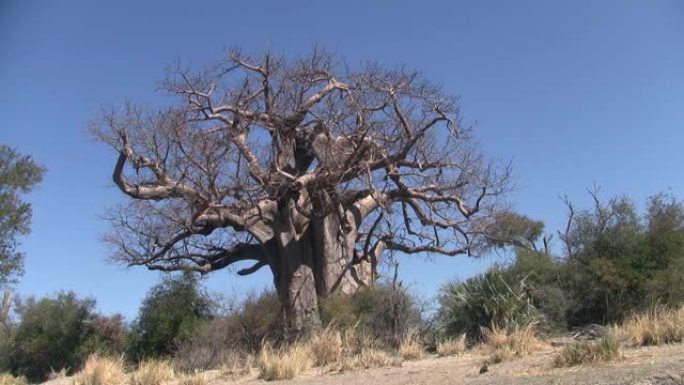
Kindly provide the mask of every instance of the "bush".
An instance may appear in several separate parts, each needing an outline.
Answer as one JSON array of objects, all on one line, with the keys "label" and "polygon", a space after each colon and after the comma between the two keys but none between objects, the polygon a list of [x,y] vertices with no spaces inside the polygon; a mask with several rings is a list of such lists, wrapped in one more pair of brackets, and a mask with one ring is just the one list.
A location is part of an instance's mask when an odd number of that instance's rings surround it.
[{"label": "bush", "polygon": [[504,277],[501,268],[496,267],[481,275],[469,279],[462,283],[456,282],[449,283],[442,288],[439,301],[438,319],[445,336],[459,336],[465,332],[470,339],[481,340],[485,337],[482,333],[483,328],[491,327],[507,329],[523,328],[542,319],[541,313],[532,305],[526,280],[524,278],[517,282],[509,284]]},{"label": "bush", "polygon": [[67,368],[72,371],[79,367],[86,355],[82,348],[85,341],[93,335],[92,324],[95,317],[93,313],[95,301],[91,299],[78,299],[73,292],[59,293],[56,297],[37,300],[31,298],[17,306],[16,310],[21,320],[16,329],[12,344],[13,349],[10,359],[13,372],[25,376],[32,381],[41,381],[46,379],[49,372],[54,368]]},{"label": "bush", "polygon": [[13,344],[14,344],[13,337],[14,339],[15,330],[14,326],[10,324],[5,330],[1,325],[0,328],[0,373],[2,373],[11,370],[11,357],[14,349]]},{"label": "bush", "polygon": [[566,345],[554,360],[554,365],[557,367],[575,366],[585,364],[589,364],[614,360],[621,356],[619,334],[617,328],[613,327],[601,339],[595,342],[585,341],[576,341],[570,344]]},{"label": "bush", "polygon": [[282,343],[282,320],[279,302],[277,296],[272,292],[268,291],[259,295],[249,294],[241,304],[224,315],[211,320],[204,320],[197,323],[191,330],[186,337],[179,341],[174,357],[175,366],[181,370],[186,371],[213,369],[222,366],[227,362],[239,362],[245,360],[247,356],[258,352],[263,342],[267,341],[276,345]]},{"label": "bush", "polygon": [[322,300],[322,321],[327,325],[331,325],[340,329],[357,329],[364,333],[368,333],[378,339],[386,346],[397,348],[406,334],[411,330],[419,329],[423,323],[417,301],[400,284],[395,287],[389,285],[379,285],[375,287],[362,289],[349,298],[339,297]]},{"label": "bush", "polygon": [[117,356],[123,354],[125,349],[127,329],[122,315],[118,314],[107,316],[95,314],[90,323],[90,332],[79,347],[79,356],[86,357],[91,354],[98,354],[106,356]]},{"label": "bush", "polygon": [[155,286],[149,291],[140,308],[138,317],[134,323],[129,338],[129,356],[137,361],[147,358],[167,356],[172,354],[179,343],[191,334],[191,330],[202,320],[210,318],[210,302],[206,294],[202,292],[196,276],[190,272],[185,272],[180,275],[167,275]]}]

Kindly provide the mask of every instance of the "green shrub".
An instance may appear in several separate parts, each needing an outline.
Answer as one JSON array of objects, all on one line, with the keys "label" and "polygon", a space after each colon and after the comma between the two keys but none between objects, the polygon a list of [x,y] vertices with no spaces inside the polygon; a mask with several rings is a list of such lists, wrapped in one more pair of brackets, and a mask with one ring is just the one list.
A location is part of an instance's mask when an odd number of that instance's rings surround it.
[{"label": "green shrub", "polygon": [[479,340],[483,338],[482,329],[493,326],[505,329],[512,329],[526,326],[532,323],[537,323],[543,318],[541,313],[532,304],[526,277],[514,283],[507,282],[501,269],[497,267],[463,282],[452,282],[442,287],[439,301],[438,320],[445,335],[456,337],[466,332],[469,339]]},{"label": "green shrub", "polygon": [[128,349],[129,357],[137,361],[144,359],[171,355],[180,341],[187,337],[200,320],[210,318],[210,302],[206,294],[202,292],[199,282],[193,273],[187,272],[179,275],[167,275],[155,286],[149,291],[140,308],[138,317],[133,324],[128,341]]},{"label": "green shrub", "polygon": [[417,300],[406,291],[400,284],[395,287],[385,284],[381,284],[371,288],[364,288],[348,298],[332,298],[323,300],[321,305],[322,321],[326,324],[342,329],[355,328],[360,329],[364,333],[368,333],[387,346],[398,347],[403,339],[411,329],[420,329],[423,322]]},{"label": "green shrub", "polygon": [[104,356],[120,356],[125,350],[126,337],[127,329],[122,315],[118,314],[110,316],[99,315],[94,315],[90,323],[90,331],[79,347],[79,356],[86,357],[92,354],[98,354]]},{"label": "green shrub", "polygon": [[17,306],[16,311],[21,321],[17,326],[12,345],[12,353],[10,358],[13,373],[26,376],[31,381],[44,380],[51,369],[60,368],[77,369],[85,358],[80,348],[85,340],[92,334],[91,324],[94,318],[93,309],[96,301],[89,299],[78,299],[73,292],[59,293],[56,297],[37,300],[30,298]]}]

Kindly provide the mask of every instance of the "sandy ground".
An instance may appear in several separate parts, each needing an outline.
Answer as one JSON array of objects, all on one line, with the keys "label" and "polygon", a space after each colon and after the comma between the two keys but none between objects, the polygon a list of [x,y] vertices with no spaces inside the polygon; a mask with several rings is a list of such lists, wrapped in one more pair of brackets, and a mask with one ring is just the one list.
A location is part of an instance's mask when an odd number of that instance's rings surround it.
[{"label": "sandy ground", "polygon": [[[523,384],[527,385],[538,384],[622,384],[647,385],[684,384],[684,343],[670,346],[626,349],[623,360],[599,366],[585,366],[566,369],[553,368],[552,364],[556,349],[550,347],[525,358],[489,366],[489,371],[483,374],[478,373],[486,356],[481,354],[472,354],[450,357],[431,357],[418,361],[407,361],[400,367],[384,368],[343,373],[339,374],[324,373],[319,369],[314,369],[294,380],[277,382],[280,384],[307,384],[330,385],[367,384],[379,385],[400,384],[410,385],[495,384],[510,385]],[[231,382],[216,382],[211,385],[226,384],[246,384],[265,383],[254,376]]]},{"label": "sandy ground", "polygon": [[[284,385],[289,384],[343,385],[358,384],[387,385],[391,384],[418,385],[489,384],[514,385],[552,384],[557,385],[573,384],[636,385],[684,385],[684,344],[666,346],[625,349],[623,359],[608,364],[559,369],[552,366],[553,358],[559,348],[548,347],[530,356],[511,361],[489,366],[488,373],[478,374],[486,355],[473,353],[459,356],[447,357],[430,356],[418,361],[407,361],[400,367],[381,368],[340,373],[329,373],[320,368],[313,369],[293,380],[270,382]],[[214,379],[209,381],[209,385],[264,384],[268,383],[257,378],[257,371],[253,369],[251,375],[233,380],[209,374]],[[51,385],[64,385],[71,384],[70,378],[47,382]]]}]

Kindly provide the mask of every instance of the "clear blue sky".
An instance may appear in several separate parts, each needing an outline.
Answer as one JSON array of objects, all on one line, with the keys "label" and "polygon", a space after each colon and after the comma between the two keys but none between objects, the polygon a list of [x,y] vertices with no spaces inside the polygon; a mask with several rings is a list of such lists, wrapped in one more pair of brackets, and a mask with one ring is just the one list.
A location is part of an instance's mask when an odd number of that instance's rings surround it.
[{"label": "clear blue sky", "polygon": [[[639,201],[662,190],[684,199],[684,0],[522,1],[264,1],[62,1],[0,0],[0,141],[30,155],[49,169],[43,184],[29,197],[34,206],[33,233],[22,241],[27,254],[26,273],[17,289],[24,295],[45,295],[64,288],[95,297],[104,313],[121,312],[131,319],[147,289],[158,279],[157,273],[106,264],[106,251],[97,238],[108,226],[97,217],[123,197],[109,181],[116,154],[89,138],[84,126],[98,115],[101,107],[131,101],[156,105],[163,99],[154,91],[167,65],[179,59],[198,68],[221,56],[224,47],[238,45],[253,51],[272,50],[294,55],[308,51],[315,43],[334,50],[352,62],[375,60],[390,66],[407,64],[461,97],[465,121],[477,124],[477,135],[488,155],[513,162],[517,188],[510,198],[520,212],[544,221],[552,233],[562,226],[565,213],[558,196],[567,194],[580,205],[587,204],[586,188],[599,183],[604,197],[625,193]],[[494,259],[474,260],[443,257],[428,262],[423,258],[401,258],[402,277],[424,295],[433,295],[439,285],[451,277],[464,278],[487,267]],[[237,295],[270,284],[270,274],[265,270],[246,279],[227,271],[216,272],[209,281],[210,288]]]}]

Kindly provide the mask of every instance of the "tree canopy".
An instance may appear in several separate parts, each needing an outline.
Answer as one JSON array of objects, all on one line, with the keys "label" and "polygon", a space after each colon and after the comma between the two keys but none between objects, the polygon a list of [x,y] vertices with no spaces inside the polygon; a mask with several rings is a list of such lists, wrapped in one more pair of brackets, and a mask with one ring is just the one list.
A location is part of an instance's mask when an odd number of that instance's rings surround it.
[{"label": "tree canopy", "polygon": [[0,288],[15,281],[18,276],[23,273],[23,261],[24,255],[18,250],[19,242],[18,237],[30,233],[31,207],[29,203],[22,200],[21,195],[29,193],[35,185],[41,182],[45,169],[36,164],[30,156],[20,154],[10,147],[0,144]]}]

